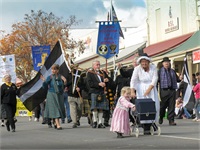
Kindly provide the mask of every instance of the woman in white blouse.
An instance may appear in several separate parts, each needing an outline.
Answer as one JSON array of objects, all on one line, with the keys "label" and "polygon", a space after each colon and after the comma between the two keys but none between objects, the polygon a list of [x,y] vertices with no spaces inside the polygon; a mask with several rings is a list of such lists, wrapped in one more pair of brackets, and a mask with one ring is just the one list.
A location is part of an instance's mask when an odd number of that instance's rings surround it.
[{"label": "woman in white blouse", "polygon": [[135,68],[132,75],[130,84],[131,90],[131,96],[134,98],[151,98],[154,102],[155,100],[156,110],[156,117],[155,121],[158,122],[159,116],[160,107],[160,103],[156,86],[157,85],[158,75],[156,66],[151,63],[151,60],[145,52],[143,55],[138,58],[137,63],[140,64],[136,67]]}]

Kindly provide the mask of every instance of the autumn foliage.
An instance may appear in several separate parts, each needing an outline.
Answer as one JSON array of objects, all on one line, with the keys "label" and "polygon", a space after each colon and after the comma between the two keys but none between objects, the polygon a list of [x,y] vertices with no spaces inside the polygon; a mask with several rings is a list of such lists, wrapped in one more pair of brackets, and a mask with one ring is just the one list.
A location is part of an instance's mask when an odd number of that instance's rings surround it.
[{"label": "autumn foliage", "polygon": [[[63,18],[56,17],[53,13],[47,13],[41,10],[37,12],[31,10],[31,15],[25,14],[24,21],[12,25],[12,32],[4,36],[0,41],[0,54],[3,55],[15,54],[16,64],[16,71],[17,77],[21,79],[25,82],[29,81],[31,78],[30,74],[33,69],[32,58],[31,46],[44,45],[51,45],[51,50],[56,43],[60,38],[64,50],[73,49],[78,47],[82,48],[80,50],[84,49],[81,41],[75,41],[71,39],[68,31],[72,25],[77,25],[81,22],[76,20],[75,16],[71,16],[68,20],[62,22]],[[3,31],[0,32],[3,33]]]}]

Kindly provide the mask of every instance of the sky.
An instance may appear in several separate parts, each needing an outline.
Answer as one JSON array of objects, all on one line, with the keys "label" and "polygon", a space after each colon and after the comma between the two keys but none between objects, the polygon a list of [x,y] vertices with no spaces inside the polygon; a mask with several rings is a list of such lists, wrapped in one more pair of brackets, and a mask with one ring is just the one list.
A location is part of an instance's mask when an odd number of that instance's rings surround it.
[{"label": "sky", "polygon": [[[48,13],[52,12],[55,16],[59,17],[63,17],[63,21],[68,19],[70,16],[75,15],[76,19],[81,21],[79,25],[71,28],[97,28],[97,23],[94,21],[106,21],[108,13],[111,7],[111,0],[4,0],[0,0],[0,30],[4,30],[8,35],[12,30],[12,24],[19,22],[23,22],[25,14],[30,14],[32,10],[36,11],[41,10]],[[113,5],[117,14],[118,19],[121,20],[121,27],[137,27],[144,23],[146,19],[146,5],[145,0],[112,0]]]}]

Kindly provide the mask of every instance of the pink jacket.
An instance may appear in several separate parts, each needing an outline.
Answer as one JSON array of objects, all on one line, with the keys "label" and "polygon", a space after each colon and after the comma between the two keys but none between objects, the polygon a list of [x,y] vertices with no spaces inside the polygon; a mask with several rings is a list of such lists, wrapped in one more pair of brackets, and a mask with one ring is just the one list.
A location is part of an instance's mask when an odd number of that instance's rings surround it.
[{"label": "pink jacket", "polygon": [[198,99],[200,98],[200,83],[196,83],[198,84],[194,86],[193,89],[193,90],[195,94],[195,98]]}]

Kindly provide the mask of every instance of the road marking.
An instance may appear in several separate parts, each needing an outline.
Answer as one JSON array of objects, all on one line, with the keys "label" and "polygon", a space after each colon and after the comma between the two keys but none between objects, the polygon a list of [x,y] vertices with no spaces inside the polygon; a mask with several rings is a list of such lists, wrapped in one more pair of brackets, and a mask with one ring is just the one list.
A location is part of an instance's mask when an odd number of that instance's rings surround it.
[{"label": "road marking", "polygon": [[174,136],[160,135],[162,137],[167,137],[180,139],[191,140],[195,140],[200,141],[200,139],[196,138],[182,137]]}]

